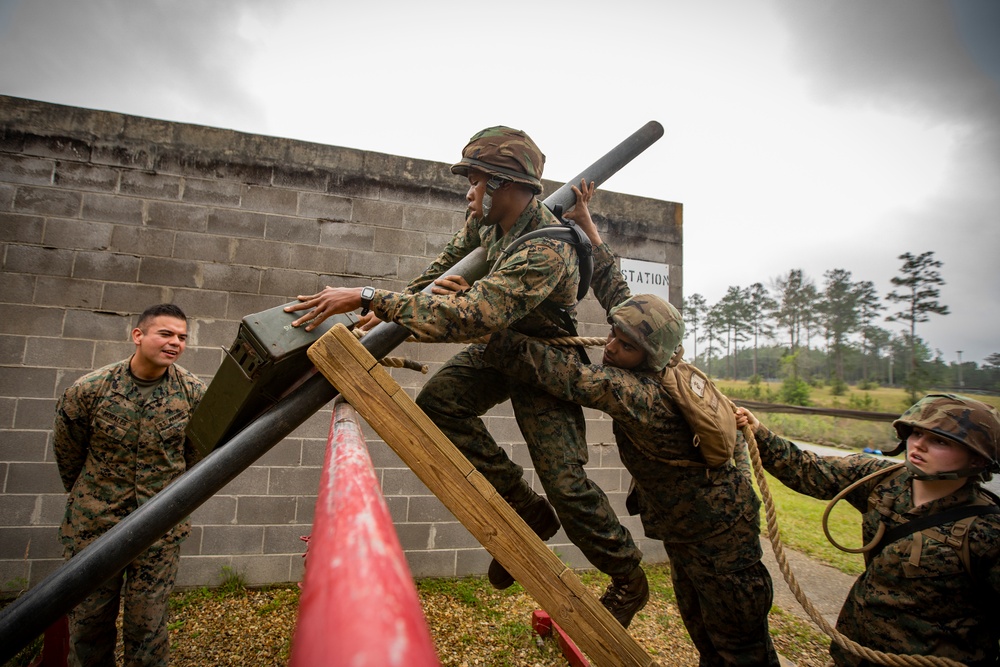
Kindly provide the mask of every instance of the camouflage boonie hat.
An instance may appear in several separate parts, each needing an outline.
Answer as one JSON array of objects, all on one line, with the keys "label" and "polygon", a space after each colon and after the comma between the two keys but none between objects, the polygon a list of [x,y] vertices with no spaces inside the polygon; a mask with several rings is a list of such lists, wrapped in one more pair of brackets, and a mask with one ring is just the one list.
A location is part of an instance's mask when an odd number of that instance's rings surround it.
[{"label": "camouflage boonie hat", "polygon": [[522,131],[503,126],[495,126],[481,131],[474,135],[462,151],[462,159],[451,167],[451,173],[466,176],[471,168],[478,169],[488,174],[498,176],[530,186],[537,195],[542,191],[541,180],[545,157],[530,137]]},{"label": "camouflage boonie hat", "polygon": [[998,453],[1000,446],[1000,412],[992,406],[976,400],[953,394],[929,394],[916,403],[892,423],[901,440],[905,442],[915,427],[964,444],[991,462],[990,469],[994,472],[1000,472]]},{"label": "camouflage boonie hat", "polygon": [[611,310],[608,317],[608,322],[617,327],[636,342],[647,354],[646,364],[656,371],[661,371],[666,367],[677,347],[683,339],[685,328],[680,314],[674,306],[656,295],[641,294],[634,295]]}]

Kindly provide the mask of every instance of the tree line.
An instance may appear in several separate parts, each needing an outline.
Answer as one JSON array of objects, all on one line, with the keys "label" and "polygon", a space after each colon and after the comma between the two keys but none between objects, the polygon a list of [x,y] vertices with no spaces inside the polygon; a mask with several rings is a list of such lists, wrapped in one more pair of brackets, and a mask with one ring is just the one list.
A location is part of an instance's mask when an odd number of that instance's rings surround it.
[{"label": "tree line", "polygon": [[[865,388],[881,385],[904,386],[915,400],[928,386],[949,387],[959,390],[1000,390],[1000,353],[992,353],[981,366],[975,362],[946,363],[918,334],[918,325],[929,321],[931,316],[948,316],[949,308],[940,302],[940,286],[946,284],[939,269],[944,265],[930,251],[920,254],[904,253],[897,258],[903,262],[898,275],[890,279],[894,288],[882,298],[870,280],[853,281],[851,272],[843,269],[827,270],[819,286],[799,268],[773,279],[768,287],[758,282],[748,287],[731,286],[716,304],[710,306],[701,294],[693,294],[683,302],[684,319],[694,347],[688,351],[695,364],[714,377],[737,379],[781,378],[784,382],[783,393],[791,403],[810,384],[829,383],[835,394],[844,392],[849,383]],[[889,331],[882,323],[898,323],[904,325],[898,332]]]}]

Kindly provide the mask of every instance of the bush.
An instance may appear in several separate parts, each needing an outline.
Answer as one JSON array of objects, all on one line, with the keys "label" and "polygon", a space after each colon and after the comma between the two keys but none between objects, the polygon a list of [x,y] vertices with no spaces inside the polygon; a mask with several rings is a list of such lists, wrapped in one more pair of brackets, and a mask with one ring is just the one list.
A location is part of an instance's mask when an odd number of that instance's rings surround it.
[{"label": "bush", "polygon": [[798,378],[790,376],[784,380],[779,395],[780,401],[787,404],[794,405],[806,406],[810,405],[810,396],[811,390],[809,384]]}]

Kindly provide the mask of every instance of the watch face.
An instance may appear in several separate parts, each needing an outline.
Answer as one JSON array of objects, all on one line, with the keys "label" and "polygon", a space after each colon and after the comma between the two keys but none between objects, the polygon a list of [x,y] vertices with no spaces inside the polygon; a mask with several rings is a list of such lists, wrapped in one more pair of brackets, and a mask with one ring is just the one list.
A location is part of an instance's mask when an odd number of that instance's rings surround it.
[{"label": "watch face", "polygon": [[362,299],[369,300],[373,298],[374,294],[374,289],[371,287],[364,287],[361,294]]}]

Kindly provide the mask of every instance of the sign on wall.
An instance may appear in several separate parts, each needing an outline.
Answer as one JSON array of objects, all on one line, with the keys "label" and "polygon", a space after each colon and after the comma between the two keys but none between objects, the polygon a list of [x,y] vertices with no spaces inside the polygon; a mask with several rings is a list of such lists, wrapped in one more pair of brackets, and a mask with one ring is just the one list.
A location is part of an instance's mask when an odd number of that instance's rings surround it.
[{"label": "sign on wall", "polygon": [[621,272],[630,289],[633,294],[654,294],[669,302],[669,266],[665,264],[625,258],[620,258],[620,264]]}]

